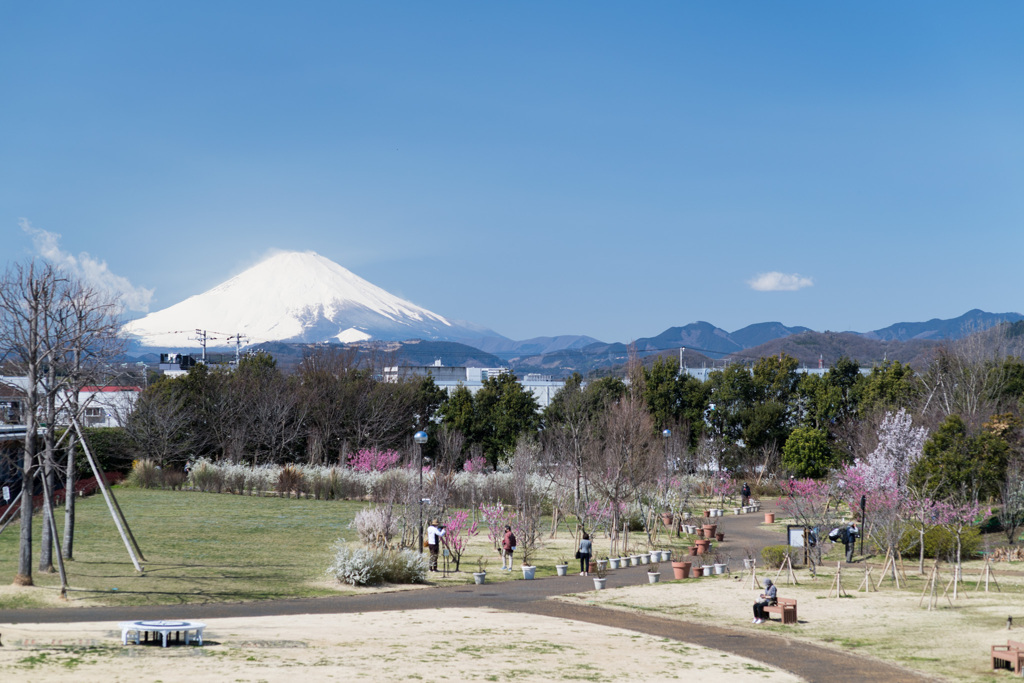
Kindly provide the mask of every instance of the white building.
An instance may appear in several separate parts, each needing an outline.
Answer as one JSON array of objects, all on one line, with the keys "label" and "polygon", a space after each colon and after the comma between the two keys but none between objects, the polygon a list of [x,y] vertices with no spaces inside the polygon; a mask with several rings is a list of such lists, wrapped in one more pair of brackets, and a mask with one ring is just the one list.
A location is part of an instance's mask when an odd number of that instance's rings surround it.
[{"label": "white building", "polygon": [[134,409],[142,388],[137,386],[85,386],[78,392],[78,406],[85,406],[82,427],[114,427],[123,426],[123,422]]},{"label": "white building", "polygon": [[[460,386],[464,386],[474,395],[482,388],[484,379],[512,372],[509,368],[477,368],[442,366],[437,360],[433,366],[392,366],[384,369],[384,381],[395,382],[404,378],[429,376],[433,378],[435,385],[450,394]],[[540,410],[548,406],[555,395],[565,384],[565,380],[555,380],[550,377],[536,374],[528,374],[517,380],[524,390],[531,392],[537,401]]]}]

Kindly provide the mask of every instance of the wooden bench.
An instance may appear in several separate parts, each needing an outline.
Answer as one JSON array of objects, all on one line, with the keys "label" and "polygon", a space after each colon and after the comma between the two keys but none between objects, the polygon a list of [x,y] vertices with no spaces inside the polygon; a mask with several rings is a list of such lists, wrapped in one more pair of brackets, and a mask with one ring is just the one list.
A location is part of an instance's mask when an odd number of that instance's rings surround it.
[{"label": "wooden bench", "polygon": [[780,614],[783,624],[793,624],[797,623],[797,599],[779,598],[776,605],[770,605],[763,608],[766,613],[776,613]]},{"label": "wooden bench", "polygon": [[1006,645],[995,645],[991,647],[992,669],[1009,667],[1008,668],[1013,671],[1020,673],[1024,662],[1024,643],[1012,640],[1008,640]]}]

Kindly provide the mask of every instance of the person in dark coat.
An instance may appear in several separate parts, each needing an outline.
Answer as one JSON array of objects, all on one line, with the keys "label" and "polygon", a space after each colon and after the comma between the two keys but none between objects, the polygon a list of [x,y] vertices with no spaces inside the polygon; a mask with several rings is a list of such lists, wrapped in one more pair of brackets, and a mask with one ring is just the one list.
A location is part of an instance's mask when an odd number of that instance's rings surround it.
[{"label": "person in dark coat", "polygon": [[753,624],[762,624],[767,617],[767,613],[764,611],[764,607],[777,604],[777,589],[770,578],[765,578],[764,583],[765,591],[759,597],[759,601],[755,602],[753,607],[754,617]]}]

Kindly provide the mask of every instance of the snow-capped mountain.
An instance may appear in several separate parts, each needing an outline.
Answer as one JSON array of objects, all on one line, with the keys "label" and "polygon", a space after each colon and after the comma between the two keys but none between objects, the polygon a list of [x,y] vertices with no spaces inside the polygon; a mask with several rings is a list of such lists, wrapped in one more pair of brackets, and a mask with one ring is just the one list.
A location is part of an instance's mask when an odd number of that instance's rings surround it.
[{"label": "snow-capped mountain", "polygon": [[418,338],[426,340],[467,341],[498,335],[493,331],[466,323],[458,323],[397,297],[361,278],[336,263],[313,252],[280,252],[210,290],[126,324],[123,331],[144,347],[182,347],[196,330],[206,330],[211,337],[210,346],[228,346],[228,335],[240,334],[253,344],[271,341],[306,342],[352,342],[370,340],[402,340]]}]

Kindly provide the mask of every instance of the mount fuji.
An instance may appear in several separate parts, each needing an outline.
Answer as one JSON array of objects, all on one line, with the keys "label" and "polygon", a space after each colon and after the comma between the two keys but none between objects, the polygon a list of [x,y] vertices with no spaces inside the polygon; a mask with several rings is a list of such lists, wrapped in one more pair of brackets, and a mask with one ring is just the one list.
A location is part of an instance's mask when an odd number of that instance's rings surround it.
[{"label": "mount fuji", "polygon": [[273,341],[308,343],[347,343],[371,340],[400,340],[417,339],[471,343],[481,339],[502,336],[488,329],[468,323],[453,321],[393,295],[361,278],[331,260],[310,251],[278,253],[208,291],[124,325],[122,331],[142,347],[180,348],[197,329],[207,331],[212,346],[228,346],[227,336],[240,335],[253,344]]}]

